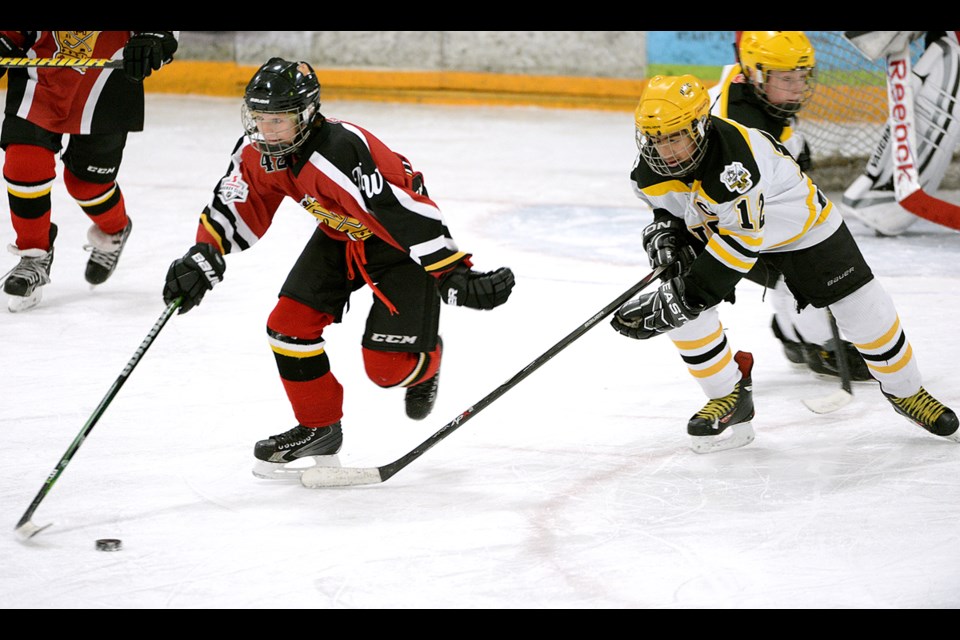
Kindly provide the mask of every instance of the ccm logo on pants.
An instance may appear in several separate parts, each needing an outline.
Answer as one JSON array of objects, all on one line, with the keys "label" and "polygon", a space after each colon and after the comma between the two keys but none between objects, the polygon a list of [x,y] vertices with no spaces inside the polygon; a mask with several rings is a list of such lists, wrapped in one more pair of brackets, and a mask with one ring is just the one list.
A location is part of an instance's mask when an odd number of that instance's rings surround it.
[{"label": "ccm logo on pants", "polygon": [[417,336],[408,336],[376,333],[371,336],[371,340],[375,342],[380,342],[394,344],[413,344],[417,341]]}]

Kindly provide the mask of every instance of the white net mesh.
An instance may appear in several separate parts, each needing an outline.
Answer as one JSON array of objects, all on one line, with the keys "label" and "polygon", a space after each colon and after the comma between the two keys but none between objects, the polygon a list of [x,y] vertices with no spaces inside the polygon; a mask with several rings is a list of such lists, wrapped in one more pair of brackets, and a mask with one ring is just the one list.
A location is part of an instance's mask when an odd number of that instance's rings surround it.
[{"label": "white net mesh", "polygon": [[[880,139],[887,117],[885,66],[883,60],[870,61],[838,31],[806,31],[815,49],[818,83],[813,97],[800,114],[798,127],[810,144],[814,167],[811,173],[824,188],[843,188],[861,172]],[[914,64],[923,50],[923,38],[911,44]]]}]

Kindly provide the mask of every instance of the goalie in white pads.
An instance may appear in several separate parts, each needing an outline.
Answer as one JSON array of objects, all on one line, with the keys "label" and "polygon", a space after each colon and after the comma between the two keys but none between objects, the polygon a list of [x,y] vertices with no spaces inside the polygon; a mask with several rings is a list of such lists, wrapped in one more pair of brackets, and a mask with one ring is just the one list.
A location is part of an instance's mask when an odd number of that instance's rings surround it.
[{"label": "goalie in white pads", "polygon": [[[846,38],[872,60],[902,49],[908,42],[923,36],[925,48],[914,67],[911,77],[911,86],[915,101],[916,159],[919,170],[919,181],[924,192],[933,193],[939,188],[960,141],[960,103],[960,48],[957,31],[899,32],[845,32]],[[899,236],[919,219],[897,202],[893,182],[894,166],[889,123],[863,173],[845,191],[841,201],[844,212],[859,220],[882,236]]]},{"label": "goalie in white pads", "polygon": [[[797,128],[798,114],[814,93],[816,60],[814,46],[803,31],[742,31],[735,44],[737,63],[723,67],[719,82],[709,90],[712,105],[711,113],[770,133],[792,154],[802,171],[809,171],[812,163],[809,144]],[[849,365],[851,380],[873,381],[863,360],[848,340],[836,345],[827,309],[808,306],[800,311],[782,276],[771,264],[761,259],[745,277],[769,290],[774,313],[772,329],[789,361],[823,375],[840,377],[837,349],[842,349]]]},{"label": "goalie in white pads", "polygon": [[768,133],[710,114],[710,98],[702,83],[693,75],[653,77],[649,82],[634,113],[639,154],[630,176],[637,196],[653,210],[656,222],[670,229],[672,238],[663,238],[658,251],[647,251],[652,266],[670,265],[659,289],[624,304],[613,317],[612,326],[624,336],[643,340],[667,333],[709,401],[687,422],[694,452],[703,453],[743,446],[753,440],[752,354],[731,349],[719,318],[718,303],[731,297],[738,282],[751,270],[761,256],[778,268],[801,307],[829,308],[843,333],[852,340],[896,411],[933,434],[960,442],[957,415],[923,389],[921,373],[891,297],[874,276],[839,213],[780,143]]}]

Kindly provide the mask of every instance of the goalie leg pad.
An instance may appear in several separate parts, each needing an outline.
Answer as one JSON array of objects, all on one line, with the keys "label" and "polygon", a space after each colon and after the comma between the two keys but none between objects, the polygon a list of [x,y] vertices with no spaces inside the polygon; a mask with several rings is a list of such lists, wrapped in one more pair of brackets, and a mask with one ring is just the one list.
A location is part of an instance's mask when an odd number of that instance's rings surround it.
[{"label": "goalie leg pad", "polygon": [[[918,177],[921,185],[930,194],[938,189],[950,164],[954,151],[960,140],[960,47],[949,38],[941,38],[931,43],[918,60],[911,78],[911,85],[915,98]],[[893,170],[892,147],[889,143],[890,130],[887,126],[862,176],[858,177],[844,193],[841,202],[844,212],[859,220],[882,235],[893,236],[900,235],[918,219],[897,203],[892,181]]]},{"label": "goalie leg pad", "polygon": [[931,43],[918,60],[913,72],[912,81],[915,99],[919,174],[920,185],[929,193],[936,191],[942,181],[960,139],[960,105],[957,100],[960,95],[960,46],[948,38],[942,38]]}]

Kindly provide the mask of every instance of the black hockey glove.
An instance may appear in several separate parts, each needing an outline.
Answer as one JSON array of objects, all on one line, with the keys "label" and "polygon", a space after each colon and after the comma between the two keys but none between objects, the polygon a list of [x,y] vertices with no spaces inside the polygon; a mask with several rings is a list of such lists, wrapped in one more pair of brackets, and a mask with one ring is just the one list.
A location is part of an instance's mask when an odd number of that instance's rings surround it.
[{"label": "black hockey glove", "polygon": [[155,70],[159,70],[163,64],[171,63],[179,44],[171,31],[159,31],[157,32],[141,32],[131,37],[125,46],[123,56],[124,70],[130,80],[136,82],[141,82]]},{"label": "black hockey glove", "polygon": [[684,299],[685,286],[682,278],[676,277],[663,283],[657,290],[626,303],[618,310],[611,322],[612,327],[623,335],[635,339],[648,339],[667,331],[681,326],[698,317],[704,307],[690,304]]},{"label": "black hockey glove", "polygon": [[514,273],[506,266],[491,272],[475,272],[462,263],[440,278],[438,285],[442,299],[447,304],[485,310],[492,309],[506,302],[515,284]]},{"label": "black hockey glove", "polygon": [[178,313],[185,313],[199,304],[207,291],[212,289],[214,285],[222,280],[226,265],[223,257],[215,246],[205,243],[197,243],[183,257],[176,260],[169,267],[163,292],[164,303],[168,304],[178,297],[183,297]]},{"label": "black hockey glove", "polygon": [[[24,51],[16,46],[7,36],[0,34],[0,57],[24,57]],[[6,67],[0,67],[0,78],[6,73]]]},{"label": "black hockey glove", "polygon": [[655,269],[660,266],[671,266],[660,275],[662,280],[668,280],[685,272],[696,257],[696,253],[687,241],[688,232],[682,220],[672,218],[656,220],[644,228],[642,238],[643,246],[647,253],[651,267]]}]

